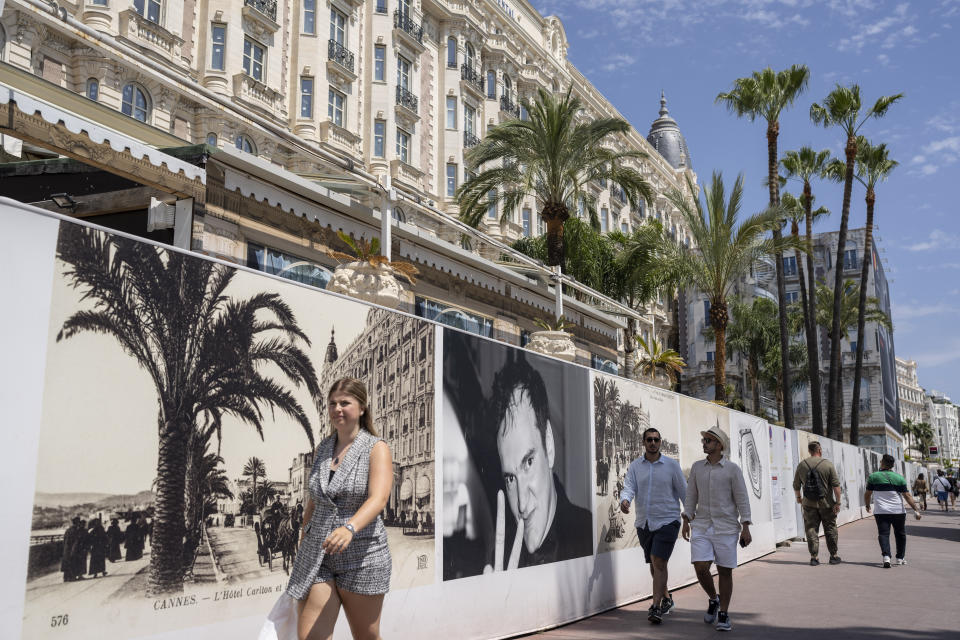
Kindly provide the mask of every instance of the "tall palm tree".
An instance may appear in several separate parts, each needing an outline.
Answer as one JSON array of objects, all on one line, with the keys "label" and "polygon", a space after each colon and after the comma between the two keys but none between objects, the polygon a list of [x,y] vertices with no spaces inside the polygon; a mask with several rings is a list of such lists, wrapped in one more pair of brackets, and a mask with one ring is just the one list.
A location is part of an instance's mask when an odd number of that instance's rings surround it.
[{"label": "tall palm tree", "polygon": [[911,444],[913,436],[915,432],[915,426],[913,420],[908,418],[901,422],[901,432],[905,437],[907,441],[906,451],[912,448]]},{"label": "tall palm tree", "polygon": [[607,425],[615,419],[620,402],[619,388],[615,382],[602,376],[596,376],[594,384],[595,421],[597,425],[597,447],[602,458],[606,456],[605,446],[607,435]]},{"label": "tall palm tree", "polygon": [[929,423],[923,422],[915,424],[915,435],[921,447],[921,459],[928,459],[930,448],[933,444],[934,440],[934,432],[932,427]]},{"label": "tall palm tree", "polygon": [[[863,136],[858,136],[857,143],[856,168],[854,178],[865,187],[866,218],[863,256],[861,268],[859,310],[857,325],[857,350],[851,414],[850,444],[859,444],[859,406],[860,384],[863,363],[866,297],[870,269],[873,265],[872,256],[872,244],[874,211],[876,199],[875,190],[877,183],[886,179],[899,163],[889,158],[889,153],[885,144],[873,145]],[[837,159],[828,166],[828,174],[839,181],[845,171],[845,165]]]},{"label": "tall palm tree", "polygon": [[632,130],[630,124],[619,118],[604,118],[582,121],[581,102],[569,89],[566,94],[554,95],[540,88],[534,103],[524,102],[530,120],[513,119],[490,128],[481,142],[467,152],[465,160],[471,168],[491,165],[463,184],[457,191],[461,219],[471,226],[477,227],[491,204],[502,203],[502,219],[508,219],[527,197],[534,196],[540,208],[539,214],[546,223],[548,266],[564,266],[564,225],[570,217],[570,208],[583,201],[592,225],[599,229],[595,198],[588,187],[591,182],[603,179],[622,188],[631,208],[638,209],[642,200],[649,202],[653,195],[652,188],[638,170],[628,165],[648,156],[640,151],[619,152],[609,149],[610,142]]},{"label": "tall palm tree", "polygon": [[159,410],[157,424],[159,438],[156,491],[156,509],[148,584],[150,593],[180,592],[183,588],[184,511],[189,437],[203,415],[212,419],[219,433],[222,416],[227,415],[253,426],[263,438],[264,409],[278,409],[302,428],[313,447],[313,433],[310,419],[289,388],[260,372],[263,365],[274,367],[294,386],[305,386],[316,404],[323,402],[313,364],[299,344],[310,344],[289,306],[276,293],[258,293],[247,299],[233,299],[226,291],[236,272],[230,267],[64,222],[58,240],[58,258],[65,264],[64,277],[91,307],[76,312],[65,321],[57,336],[58,341],[86,332],[112,336],[149,376],[156,389]]},{"label": "tall palm tree", "polygon": [[[831,335],[836,336],[840,334],[840,310],[843,278],[842,269],[848,227],[850,202],[857,150],[857,138],[860,130],[870,119],[883,117],[892,105],[902,98],[903,93],[881,97],[863,113],[859,85],[854,84],[847,88],[839,84],[821,103],[814,103],[810,108],[810,118],[814,123],[828,127],[839,127],[845,136],[845,164],[843,196],[835,269],[833,312]],[[842,398],[842,365],[839,341],[832,341],[831,345],[828,390],[828,417],[827,426],[828,436],[838,440],[842,435],[842,413],[839,402]]]},{"label": "tall palm tree", "polygon": [[[761,380],[766,388],[773,390],[776,402],[781,411],[784,405],[788,403],[792,404],[793,395],[807,386],[807,380],[801,376],[791,378],[790,387],[786,386],[783,375],[783,360],[781,355],[779,340],[772,342],[769,350],[761,358],[760,374]],[[792,341],[789,346],[788,361],[792,369],[803,369],[806,365],[806,349],[803,343]]]},{"label": "tall palm tree", "polygon": [[[759,117],[767,122],[766,134],[768,157],[768,173],[767,180],[770,208],[780,205],[778,171],[778,138],[780,130],[779,118],[783,110],[792,105],[805,89],[809,80],[809,69],[804,65],[794,65],[777,73],[770,67],[754,72],[750,76],[736,79],[731,91],[718,94],[715,102],[723,104],[738,117],[746,117],[753,121]],[[789,341],[787,310],[782,251],[775,252],[780,339],[784,385],[790,388]],[[794,428],[792,403],[786,402],[784,408],[784,423],[787,428]],[[781,235],[780,226],[774,226],[773,231],[774,240],[779,242]]]},{"label": "tall palm tree", "polygon": [[[727,200],[722,174],[714,172],[709,187],[704,191],[705,208],[698,197],[692,202],[676,188],[667,195],[680,212],[694,242],[695,249],[674,245],[674,261],[685,284],[693,285],[709,297],[710,305],[710,323],[714,331],[715,346],[714,371],[715,400],[725,402],[726,329],[728,322],[728,309],[727,300],[735,282],[748,271],[753,262],[760,258],[797,245],[792,239],[782,238],[778,240],[768,238],[766,234],[782,224],[782,213],[779,206],[738,221],[742,197],[743,175],[738,176]],[[693,186],[688,179],[688,188],[694,193]]]},{"label": "tall palm tree", "polygon": [[[788,178],[795,178],[802,181],[803,187],[801,202],[804,211],[805,227],[804,243],[807,255],[805,260],[801,254],[797,254],[798,265],[803,303],[804,326],[807,344],[808,375],[811,398],[812,428],[813,434],[823,435],[823,411],[820,376],[820,348],[813,311],[815,305],[814,294],[816,288],[813,263],[812,228],[814,217],[812,209],[814,198],[812,191],[811,179],[816,176],[822,176],[830,159],[830,150],[814,151],[811,147],[805,146],[797,151],[791,150],[786,152],[781,164]],[[806,277],[804,277],[804,262],[806,266]]]},{"label": "tall palm tree", "polygon": [[640,377],[655,381],[659,374],[666,378],[671,389],[674,385],[686,364],[682,357],[677,351],[667,348],[652,335],[648,341],[637,335],[636,339],[640,347],[640,353],[636,365],[636,370]]},{"label": "tall palm tree", "polygon": [[256,504],[258,496],[257,485],[258,478],[266,478],[265,464],[260,458],[253,456],[248,459],[243,468],[241,473],[243,477],[247,477],[251,479],[252,485],[252,495]]},{"label": "tall palm tree", "polygon": [[727,350],[731,353],[738,353],[746,363],[752,399],[752,412],[756,415],[760,415],[760,388],[761,368],[764,357],[779,340],[778,312],[776,303],[766,298],[758,297],[749,304],[736,300],[731,306],[731,321],[726,337]]}]

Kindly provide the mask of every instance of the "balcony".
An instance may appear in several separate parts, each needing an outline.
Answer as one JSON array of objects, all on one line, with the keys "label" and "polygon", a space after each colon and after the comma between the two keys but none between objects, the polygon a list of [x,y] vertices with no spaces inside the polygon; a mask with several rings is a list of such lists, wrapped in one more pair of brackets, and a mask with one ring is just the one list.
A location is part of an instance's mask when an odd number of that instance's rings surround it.
[{"label": "balcony", "polygon": [[396,91],[396,104],[401,107],[408,110],[414,115],[418,115],[418,97],[408,90],[401,86],[397,86]]},{"label": "balcony", "polygon": [[242,12],[243,17],[255,22],[273,34],[279,29],[279,25],[276,21],[277,15],[277,0],[244,0],[244,6]]},{"label": "balcony", "polygon": [[464,148],[470,148],[480,143],[480,139],[476,136],[470,132],[466,131],[464,133]]},{"label": "balcony", "polygon": [[484,90],[484,80],[481,73],[465,64],[461,65],[461,76],[462,84],[482,98],[485,97]]},{"label": "balcony", "polygon": [[267,112],[269,116],[279,119],[285,119],[287,111],[286,103],[282,94],[274,89],[244,73],[238,73],[233,76],[233,93],[236,100],[250,106]]},{"label": "balcony", "polygon": [[346,152],[352,155],[359,154],[358,145],[361,139],[356,134],[327,120],[319,124],[319,133],[321,141]]},{"label": "balcony", "polygon": [[520,119],[520,109],[519,105],[513,103],[506,95],[500,97],[500,107],[501,111],[516,119]]},{"label": "balcony", "polygon": [[119,13],[119,36],[129,42],[153,51],[161,56],[168,62],[178,64],[181,60],[181,52],[184,41],[158,24],[151,21],[141,16],[132,8]]},{"label": "balcony", "polygon": [[424,50],[423,43],[423,29],[422,25],[410,19],[409,14],[398,10],[394,12],[394,28],[400,36],[415,48],[419,53]]},{"label": "balcony", "polygon": [[343,82],[348,83],[352,82],[356,79],[355,66],[355,55],[336,40],[330,39],[328,42],[328,59],[327,66],[328,72],[340,78]]}]

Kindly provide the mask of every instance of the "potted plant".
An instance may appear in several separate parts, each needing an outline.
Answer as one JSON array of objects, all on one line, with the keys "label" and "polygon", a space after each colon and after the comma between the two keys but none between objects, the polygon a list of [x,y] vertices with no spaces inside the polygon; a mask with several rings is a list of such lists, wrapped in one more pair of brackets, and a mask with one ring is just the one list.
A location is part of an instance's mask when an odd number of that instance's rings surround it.
[{"label": "potted plant", "polygon": [[414,265],[404,262],[392,262],[380,254],[380,238],[374,238],[369,242],[362,238],[358,242],[340,230],[336,234],[352,251],[354,255],[330,249],[326,253],[341,262],[325,289],[391,308],[399,308],[403,299],[403,288],[397,277],[402,277],[411,284],[415,284],[415,276],[420,273]]},{"label": "potted plant", "polygon": [[671,349],[664,349],[662,344],[653,337],[648,341],[639,336],[635,336],[640,348],[634,371],[640,381],[662,388],[671,389],[676,382],[677,377],[686,365],[679,353]]},{"label": "potted plant", "polygon": [[564,316],[560,316],[554,323],[539,318],[534,321],[537,326],[541,327],[541,330],[532,333],[526,348],[532,351],[559,358],[567,361],[574,362],[576,355],[576,349],[571,334],[564,330],[574,325],[567,322]]}]

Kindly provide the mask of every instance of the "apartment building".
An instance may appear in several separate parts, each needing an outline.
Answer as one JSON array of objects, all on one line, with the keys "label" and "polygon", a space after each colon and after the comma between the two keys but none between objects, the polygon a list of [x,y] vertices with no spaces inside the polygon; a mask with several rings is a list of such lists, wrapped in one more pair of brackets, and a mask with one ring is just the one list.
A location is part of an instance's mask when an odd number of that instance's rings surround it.
[{"label": "apartment building", "polygon": [[938,391],[932,389],[925,397],[926,411],[924,421],[931,425],[934,432],[933,445],[937,450],[930,449],[930,458],[948,461],[955,467],[960,460],[960,407],[952,403],[951,398]]}]

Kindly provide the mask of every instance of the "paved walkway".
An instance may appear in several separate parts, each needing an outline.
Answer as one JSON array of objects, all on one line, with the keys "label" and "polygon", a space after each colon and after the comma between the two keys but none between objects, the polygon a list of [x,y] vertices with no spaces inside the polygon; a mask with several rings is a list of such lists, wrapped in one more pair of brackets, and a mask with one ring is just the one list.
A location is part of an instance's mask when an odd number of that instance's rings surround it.
[{"label": "paved walkway", "polygon": [[[840,527],[839,545],[844,564],[809,567],[806,543],[795,543],[763,558],[741,566],[734,572],[734,592],[731,607],[732,634],[739,638],[807,640],[851,639],[856,640],[923,640],[960,638],[960,511],[939,512],[932,509],[925,512],[922,521],[907,520],[907,566],[882,569],[873,517]],[[677,608],[657,627],[645,620],[649,599],[603,613],[582,621],[527,637],[548,640],[647,638],[689,640],[716,638],[721,633],[701,621],[707,598],[697,584],[673,592]],[[825,560],[826,548],[821,539],[821,555]]]}]

